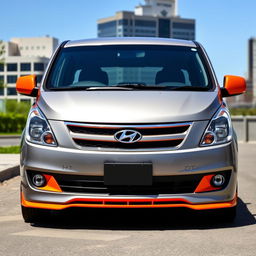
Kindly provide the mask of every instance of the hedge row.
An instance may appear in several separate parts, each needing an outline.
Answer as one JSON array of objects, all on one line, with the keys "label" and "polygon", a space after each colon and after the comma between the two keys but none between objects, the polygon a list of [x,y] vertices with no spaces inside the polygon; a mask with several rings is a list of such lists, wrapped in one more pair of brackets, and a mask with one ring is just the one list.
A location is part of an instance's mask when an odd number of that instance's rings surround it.
[{"label": "hedge row", "polygon": [[247,116],[256,115],[256,108],[232,108],[234,109],[230,109],[231,115],[238,115]]},{"label": "hedge row", "polygon": [[13,113],[6,114],[0,113],[0,133],[21,133],[24,128],[26,123],[27,115],[25,115]]}]

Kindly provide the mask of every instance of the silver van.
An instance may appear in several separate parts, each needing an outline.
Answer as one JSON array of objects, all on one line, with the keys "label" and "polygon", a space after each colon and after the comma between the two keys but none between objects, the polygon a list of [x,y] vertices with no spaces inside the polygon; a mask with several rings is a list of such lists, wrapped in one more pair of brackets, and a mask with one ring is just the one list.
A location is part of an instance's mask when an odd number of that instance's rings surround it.
[{"label": "silver van", "polygon": [[240,94],[246,91],[246,84],[243,78],[229,75],[224,77],[224,86],[220,88],[210,62],[204,49],[199,43],[192,41],[152,38],[106,38],[63,42],[56,51],[50,61],[40,87],[37,87],[36,75],[20,77],[16,83],[17,92],[37,98],[30,111],[22,138],[21,157],[21,207],[25,222],[37,221],[42,212],[57,211],[72,207],[113,208],[160,208],[183,207],[201,211],[208,210],[221,212],[224,219],[233,220],[236,212],[237,198],[237,143],[229,112],[223,98]]}]

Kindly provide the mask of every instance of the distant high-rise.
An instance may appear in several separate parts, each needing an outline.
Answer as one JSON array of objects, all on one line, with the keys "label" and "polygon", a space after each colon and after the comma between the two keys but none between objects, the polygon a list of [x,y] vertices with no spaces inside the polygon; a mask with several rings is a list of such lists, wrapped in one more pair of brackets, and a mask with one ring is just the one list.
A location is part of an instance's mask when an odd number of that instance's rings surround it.
[{"label": "distant high-rise", "polygon": [[98,20],[98,37],[157,37],[181,39],[191,40],[195,40],[195,19],[184,19],[178,16],[177,7],[177,0],[145,0],[145,5],[140,5],[136,7],[134,12],[128,11],[122,11],[116,12],[116,15],[111,17],[105,18]]},{"label": "distant high-rise", "polygon": [[250,38],[248,41],[248,68],[247,87],[246,91],[244,94],[234,97],[227,98],[227,102],[228,102],[230,106],[236,107],[241,106],[249,106],[256,105],[256,38]]},{"label": "distant high-rise", "polygon": [[256,103],[256,38],[251,38],[250,40],[249,38],[248,53],[248,89],[251,90],[254,102]]}]

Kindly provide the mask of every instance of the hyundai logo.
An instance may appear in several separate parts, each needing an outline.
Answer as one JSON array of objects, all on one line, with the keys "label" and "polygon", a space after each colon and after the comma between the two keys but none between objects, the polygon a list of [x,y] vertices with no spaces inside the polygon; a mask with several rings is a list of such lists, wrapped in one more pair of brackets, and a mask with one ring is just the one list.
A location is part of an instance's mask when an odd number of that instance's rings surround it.
[{"label": "hyundai logo", "polygon": [[139,132],[132,130],[124,130],[117,132],[114,136],[116,140],[122,143],[134,143],[139,141],[140,139],[141,141],[142,136]]}]

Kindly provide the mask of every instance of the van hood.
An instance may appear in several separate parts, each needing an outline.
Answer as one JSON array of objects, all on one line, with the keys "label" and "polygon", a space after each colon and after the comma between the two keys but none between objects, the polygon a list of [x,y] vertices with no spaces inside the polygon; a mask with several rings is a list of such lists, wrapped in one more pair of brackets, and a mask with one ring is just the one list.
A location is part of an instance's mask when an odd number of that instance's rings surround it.
[{"label": "van hood", "polygon": [[220,103],[218,99],[218,92],[214,92],[168,91],[82,91],[64,91],[58,92],[54,91],[42,91],[38,101],[38,105],[47,119],[78,122],[99,123],[116,123],[120,124],[131,123],[161,123],[191,121],[208,120],[212,117],[219,107]]}]

